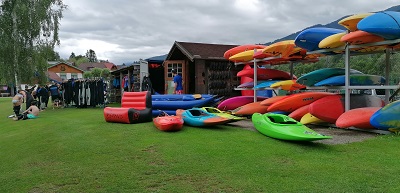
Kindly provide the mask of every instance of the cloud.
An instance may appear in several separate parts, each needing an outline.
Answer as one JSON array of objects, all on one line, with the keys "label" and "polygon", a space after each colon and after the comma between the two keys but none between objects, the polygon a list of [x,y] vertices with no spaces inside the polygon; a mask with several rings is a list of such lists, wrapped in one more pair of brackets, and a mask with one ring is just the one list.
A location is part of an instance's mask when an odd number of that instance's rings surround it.
[{"label": "cloud", "polygon": [[245,44],[270,42],[301,30],[312,25],[329,23],[346,15],[358,13],[384,10],[397,4],[395,0],[380,1],[348,0],[325,1],[319,4],[311,0],[288,0],[272,1],[250,0],[205,0],[199,1],[165,0],[132,1],[124,0],[87,0],[83,1],[73,0],[63,0],[68,6],[61,21],[60,36],[61,45],[55,49],[64,58],[68,58],[72,51],[77,55],[86,53],[86,50],[93,49],[96,53],[98,58],[108,60],[116,64],[120,64],[159,55],[167,54],[175,41],[227,44]]}]

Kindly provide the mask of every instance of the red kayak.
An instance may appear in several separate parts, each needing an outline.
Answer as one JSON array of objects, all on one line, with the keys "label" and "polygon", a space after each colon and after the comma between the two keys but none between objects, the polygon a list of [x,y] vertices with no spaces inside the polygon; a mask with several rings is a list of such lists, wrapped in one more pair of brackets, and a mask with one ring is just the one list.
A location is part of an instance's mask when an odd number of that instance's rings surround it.
[{"label": "red kayak", "polygon": [[[261,80],[276,79],[280,79],[284,80],[291,79],[291,77],[290,73],[284,71],[273,69],[257,68],[257,79]],[[244,69],[238,72],[237,75],[239,77],[249,77],[253,78],[254,76],[254,69],[252,68],[248,69]],[[294,76],[292,77],[295,79],[298,77]]]},{"label": "red kayak", "polygon": [[154,124],[159,130],[164,131],[178,131],[182,129],[184,121],[183,121],[182,117],[173,115],[167,115],[165,116],[159,116],[153,119],[153,122]]}]

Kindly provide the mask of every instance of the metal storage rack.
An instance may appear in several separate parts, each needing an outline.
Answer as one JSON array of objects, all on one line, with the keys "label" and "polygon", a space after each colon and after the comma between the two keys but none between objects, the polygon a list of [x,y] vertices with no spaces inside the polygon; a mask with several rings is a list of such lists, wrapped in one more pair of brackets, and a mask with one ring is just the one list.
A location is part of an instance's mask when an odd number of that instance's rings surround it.
[{"label": "metal storage rack", "polygon": [[[385,89],[385,103],[387,104],[389,101],[390,90],[399,89],[399,85],[389,85],[389,81],[386,81],[385,85],[379,86],[380,85],[370,86],[350,86],[350,56],[352,55],[369,54],[383,52],[381,51],[377,51],[361,53],[356,53],[354,54],[350,52],[350,48],[360,48],[374,46],[382,46],[386,45],[388,46],[384,51],[386,55],[385,62],[385,76],[386,80],[389,80],[390,70],[390,61],[389,61],[391,52],[392,53],[396,51],[388,45],[395,45],[400,43],[400,39],[390,40],[373,43],[353,45],[347,44],[343,47],[336,48],[332,49],[324,49],[311,52],[307,52],[310,54],[328,52],[343,50],[345,50],[344,56],[345,54],[345,86],[334,87],[338,89],[345,89],[345,111],[348,111],[350,108],[350,89]],[[333,88],[333,87],[309,87],[306,89],[315,89],[320,88],[324,89]]]},{"label": "metal storage rack", "polygon": [[[313,87],[307,87],[307,90],[319,90],[336,89],[345,90],[345,111],[348,111],[350,108],[350,89],[385,89],[385,103],[388,103],[390,95],[389,91],[391,90],[400,89],[399,85],[389,85],[389,81],[386,81],[385,85],[361,86],[350,86],[350,64],[349,60],[351,55],[357,55],[366,54],[379,53],[383,51],[379,51],[360,53],[351,53],[350,50],[352,48],[360,48],[374,46],[382,46],[386,45],[389,47],[384,50],[386,55],[385,64],[385,76],[386,80],[389,80],[390,70],[390,54],[396,51],[389,45],[395,45],[400,43],[400,38],[395,40],[390,40],[373,43],[354,45],[347,44],[342,47],[331,49],[323,49],[311,52],[307,52],[307,54],[314,54],[328,52],[344,50],[345,60],[345,86],[335,86]],[[278,55],[277,57],[273,57],[261,59],[254,59],[246,63],[253,63],[254,75],[254,85],[257,85],[257,64],[260,62],[275,59],[280,57]],[[290,61],[290,72],[293,76],[293,63],[298,62],[307,62],[307,60],[297,60],[295,61]],[[235,88],[235,90],[252,90],[273,89],[271,88],[263,88],[259,89],[249,88]],[[258,101],[257,100],[257,95],[254,91],[254,102]],[[235,65],[246,64],[240,61],[239,63],[235,63]],[[337,54],[343,54],[342,52]]]}]

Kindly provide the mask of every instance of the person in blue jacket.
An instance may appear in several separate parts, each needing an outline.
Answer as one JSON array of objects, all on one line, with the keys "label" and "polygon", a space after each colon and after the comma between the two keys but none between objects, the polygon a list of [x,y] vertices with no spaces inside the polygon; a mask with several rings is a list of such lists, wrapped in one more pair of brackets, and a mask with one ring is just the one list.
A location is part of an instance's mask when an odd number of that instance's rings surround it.
[{"label": "person in blue jacket", "polygon": [[175,69],[171,69],[173,70],[171,71],[173,76],[174,86],[174,94],[183,94],[183,90],[182,79],[181,75],[177,74],[177,71]]},{"label": "person in blue jacket", "polygon": [[55,104],[55,101],[57,101],[61,100],[60,96],[60,92],[59,87],[58,85],[54,83],[55,84],[52,84],[49,88],[49,90],[53,104],[53,109],[56,105]]}]

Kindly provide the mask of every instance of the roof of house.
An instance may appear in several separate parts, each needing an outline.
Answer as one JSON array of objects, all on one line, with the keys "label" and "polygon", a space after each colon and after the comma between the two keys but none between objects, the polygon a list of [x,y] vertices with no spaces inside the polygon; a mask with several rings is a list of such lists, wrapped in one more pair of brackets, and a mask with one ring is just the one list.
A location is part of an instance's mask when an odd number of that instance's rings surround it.
[{"label": "roof of house", "polygon": [[49,66],[48,68],[51,68],[55,66],[60,64],[64,64],[70,66],[72,68],[74,68],[80,71],[84,72],[84,70],[82,70],[82,69],[72,65],[72,63],[68,62],[48,62]]},{"label": "roof of house", "polygon": [[106,67],[107,68],[110,70],[114,70],[118,68],[117,67],[114,63],[109,62],[105,62],[104,64]]},{"label": "roof of house", "polygon": [[164,62],[164,61],[167,57],[168,54],[163,54],[165,55],[155,56],[150,58],[144,59],[149,63],[160,63]]},{"label": "roof of house", "polygon": [[181,42],[175,41],[173,46],[172,47],[165,60],[168,60],[171,56],[175,49],[177,48],[192,61],[196,58],[199,59],[213,59],[226,60],[223,56],[226,51],[234,47],[239,46],[237,45],[229,45],[217,44],[201,43],[185,42]]},{"label": "roof of house", "polygon": [[62,81],[61,77],[56,74],[56,73],[51,71],[47,71],[47,75],[50,80],[55,81],[59,83],[63,82]]},{"label": "roof of house", "polygon": [[118,67],[114,64],[109,62],[105,62],[95,63],[92,62],[88,63],[81,63],[79,66],[79,68],[83,69],[84,71],[88,71],[92,69],[93,68],[99,68],[103,69],[106,68],[110,70],[113,70],[117,68]]}]

